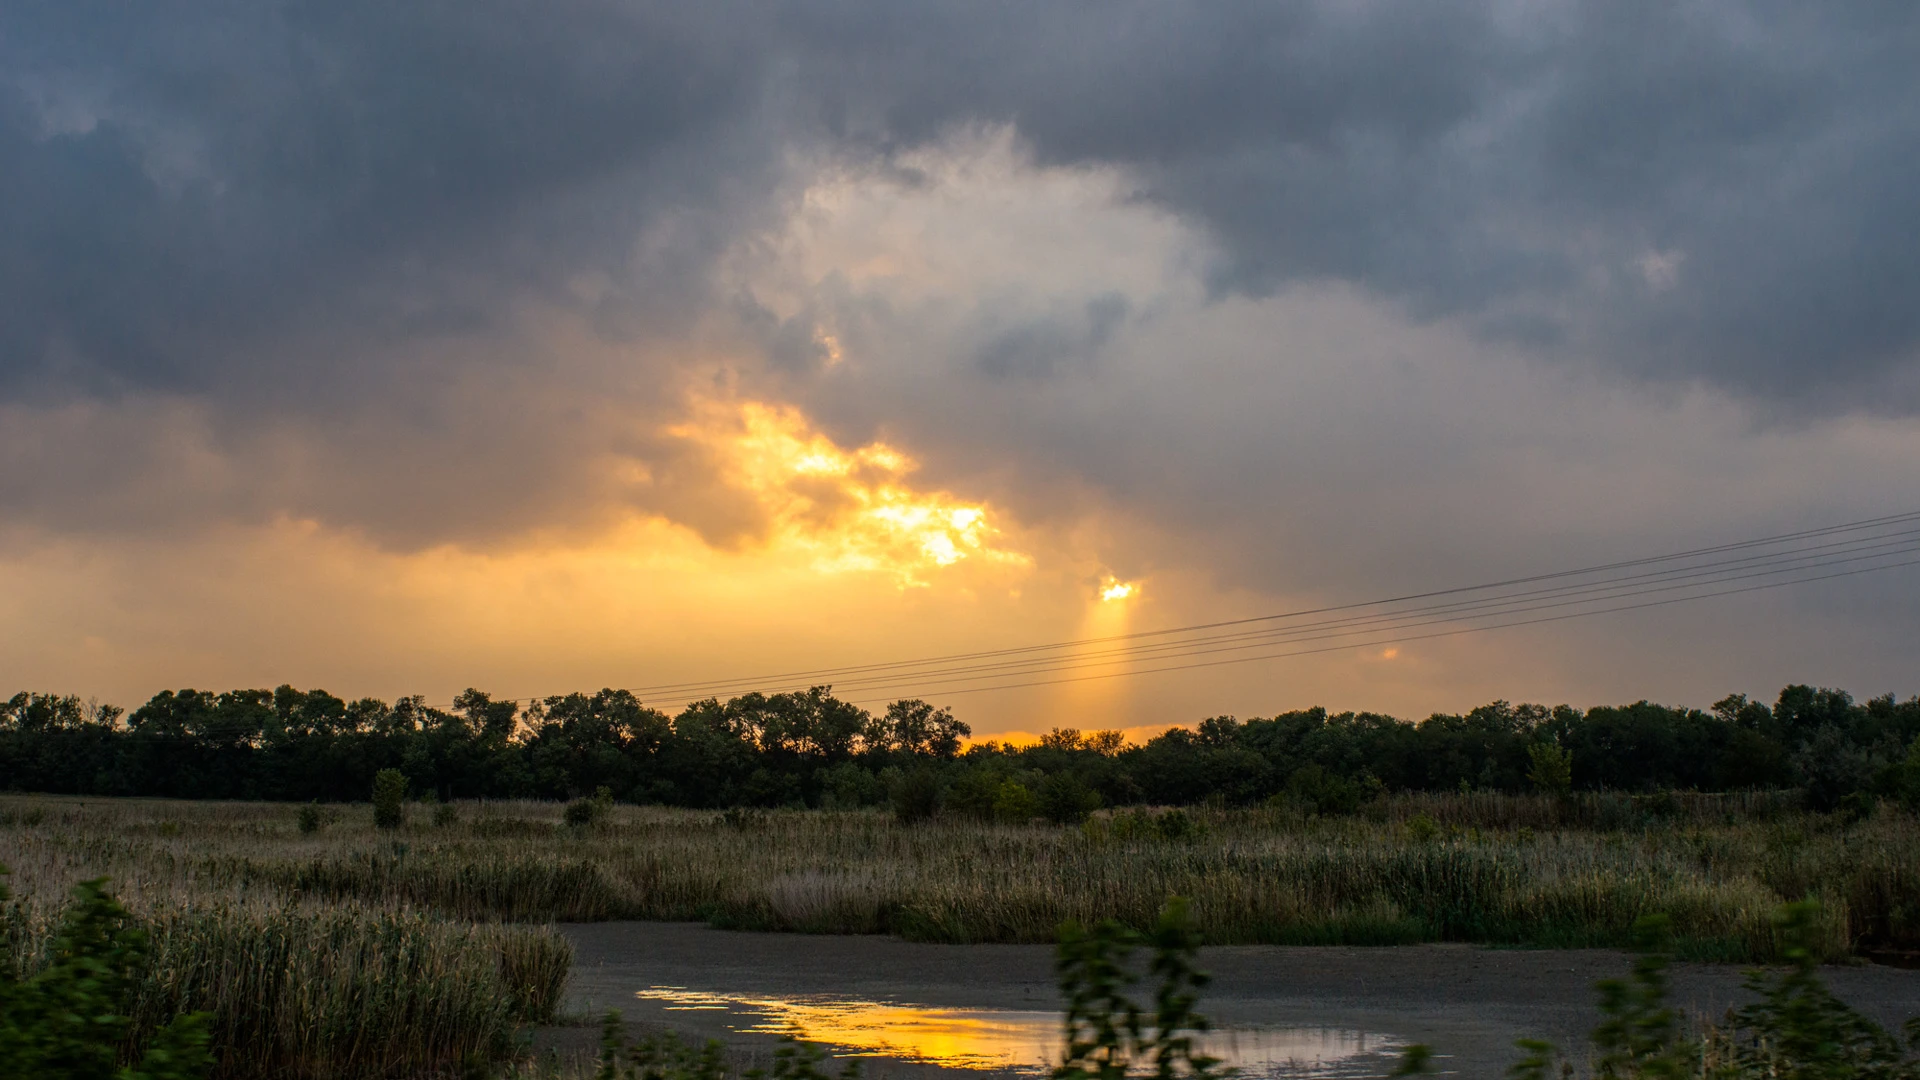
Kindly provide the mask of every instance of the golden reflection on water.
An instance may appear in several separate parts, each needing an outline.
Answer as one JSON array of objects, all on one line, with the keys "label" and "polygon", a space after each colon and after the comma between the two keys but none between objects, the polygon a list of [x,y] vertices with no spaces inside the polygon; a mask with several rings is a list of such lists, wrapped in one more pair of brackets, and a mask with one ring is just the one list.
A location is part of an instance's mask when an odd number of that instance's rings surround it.
[{"label": "golden reflection on water", "polygon": [[[795,1036],[870,1056],[885,1056],[963,1069],[1044,1072],[1055,1063],[1062,1035],[1060,1014],[1052,1011],[942,1008],[866,1000],[809,996],[763,997],[718,994],[671,986],[655,986],[637,993],[641,999],[659,1001],[666,1011],[737,1011],[745,1014],[733,1030]],[[1237,1068],[1243,1077],[1330,1075],[1345,1072],[1339,1066],[1395,1050],[1396,1042],[1356,1031],[1318,1028],[1236,1029],[1212,1032],[1203,1042],[1203,1049]]]}]

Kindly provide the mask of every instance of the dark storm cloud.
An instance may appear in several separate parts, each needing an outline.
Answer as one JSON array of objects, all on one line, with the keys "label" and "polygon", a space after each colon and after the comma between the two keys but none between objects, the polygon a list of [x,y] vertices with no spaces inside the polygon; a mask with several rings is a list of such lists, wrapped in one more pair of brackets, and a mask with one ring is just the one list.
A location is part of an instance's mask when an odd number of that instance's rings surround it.
[{"label": "dark storm cloud", "polygon": [[[698,307],[707,260],[768,207],[779,152],[797,145],[881,152],[935,138],[967,121],[1013,121],[1043,163],[1117,163],[1131,169],[1141,194],[1206,225],[1224,246],[1215,287],[1261,295],[1301,280],[1346,279],[1398,300],[1417,315],[1468,314],[1491,333],[1663,375],[1700,376],[1761,395],[1822,394],[1828,406],[1857,406],[1875,377],[1911,359],[1920,336],[1920,81],[1920,10],[1909,4],[1268,4],[1062,3],[627,4],[623,3],[11,4],[0,24],[0,374],[8,384],[206,389],[224,379],[342,393],[379,387],[392,342],[489,329],[515,298],[583,305],[564,285],[590,269],[618,286],[590,314],[616,338]],[[636,253],[637,236],[675,219],[674,241]]]},{"label": "dark storm cloud", "polygon": [[[303,390],[323,382],[313,369],[348,374],[368,393],[382,382],[379,372],[353,371],[357,353],[388,362],[394,344],[496,327],[506,303],[548,295],[581,272],[602,271],[626,287],[611,320],[664,314],[730,234],[698,220],[744,190],[763,199],[769,140],[740,132],[762,88],[759,69],[725,23],[670,4],[653,11],[610,4],[27,4],[9,5],[0,29],[0,374],[14,384],[51,373],[80,384],[216,391],[222,380],[259,381],[264,371]],[[640,261],[632,253],[643,231],[672,214],[690,223]]]},{"label": "dark storm cloud", "polygon": [[1823,407],[1862,405],[1876,377],[1914,359],[1920,328],[1920,102],[1920,8],[1896,3],[1849,5],[1605,3],[1550,4],[1111,4],[953,10],[905,7],[875,20],[850,9],[825,37],[846,39],[861,60],[831,68],[828,99],[846,128],[920,137],[969,112],[1015,120],[1043,163],[1119,162],[1134,170],[1142,194],[1208,225],[1227,251],[1216,285],[1262,295],[1299,280],[1344,278],[1400,300],[1416,315],[1470,314],[1490,333],[1603,359],[1635,371],[1706,379],[1759,395],[1817,394]]}]

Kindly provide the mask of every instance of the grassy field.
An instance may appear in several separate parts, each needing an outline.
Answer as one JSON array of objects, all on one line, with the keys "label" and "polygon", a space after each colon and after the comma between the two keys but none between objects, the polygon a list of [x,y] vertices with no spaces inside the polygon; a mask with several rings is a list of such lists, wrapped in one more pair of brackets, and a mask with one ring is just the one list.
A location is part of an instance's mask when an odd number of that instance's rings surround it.
[{"label": "grassy field", "polygon": [[903,827],[878,812],[713,812],[617,807],[591,826],[566,826],[558,804],[498,803],[411,811],[405,829],[375,830],[368,805],[323,808],[318,830],[302,832],[297,805],[0,797],[0,861],[13,870],[6,957],[29,967],[61,900],[76,881],[101,876],[153,929],[156,954],[139,1002],[143,1021],[183,1008],[213,1010],[225,1075],[384,1076],[506,1056],[515,1027],[552,1016],[571,960],[564,940],[532,923],[614,919],[702,920],[749,930],[885,933],[936,941],[1049,941],[1063,919],[1150,922],[1170,894],[1190,896],[1195,922],[1212,943],[1401,943],[1438,940],[1553,946],[1623,944],[1640,914],[1669,913],[1683,955],[1750,961],[1774,954],[1772,915],[1783,901],[1811,896],[1823,901],[1825,954],[1920,947],[1920,821],[1885,809],[1865,821],[1799,814],[1764,796],[1589,797],[1568,802],[1494,795],[1389,797],[1355,817],[1306,819],[1272,810],[1118,812],[1073,828],[946,821]]}]

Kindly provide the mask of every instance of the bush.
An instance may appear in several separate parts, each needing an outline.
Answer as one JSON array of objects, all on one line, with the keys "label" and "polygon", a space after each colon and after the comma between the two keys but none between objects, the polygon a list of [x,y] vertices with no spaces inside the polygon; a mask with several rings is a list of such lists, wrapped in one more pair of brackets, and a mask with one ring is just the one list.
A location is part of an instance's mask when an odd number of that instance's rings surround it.
[{"label": "bush", "polygon": [[1159,815],[1155,820],[1155,828],[1161,838],[1170,841],[1176,841],[1199,835],[1202,830],[1198,821],[1181,809],[1174,808]]},{"label": "bush", "polygon": [[1347,778],[1331,772],[1316,764],[1309,764],[1297,769],[1289,776],[1286,786],[1286,800],[1302,813],[1327,815],[1352,813],[1357,810],[1362,800],[1363,792],[1361,785]]},{"label": "bush", "polygon": [[1025,824],[1041,814],[1040,804],[1028,787],[1012,778],[1002,782],[995,791],[992,804],[992,817],[998,821],[1017,824]]},{"label": "bush", "polygon": [[944,803],[945,809],[959,816],[980,821],[990,821],[996,818],[996,801],[1002,785],[1002,773],[998,770],[979,767],[971,767],[963,771],[948,790]]},{"label": "bush", "polygon": [[321,810],[316,801],[302,806],[297,815],[297,826],[300,833],[310,835],[319,831],[324,823]]},{"label": "bush", "polygon": [[407,784],[404,775],[396,769],[381,769],[375,776],[373,788],[374,817],[376,827],[386,829],[398,829],[404,824],[404,802]]},{"label": "bush", "polygon": [[1406,823],[1407,833],[1412,840],[1419,843],[1428,843],[1437,838],[1440,830],[1438,823],[1430,816],[1423,811],[1413,815]]},{"label": "bush", "polygon": [[1572,753],[1553,742],[1534,742],[1527,746],[1530,767],[1526,777],[1541,793],[1564,798],[1572,793]]},{"label": "bush", "polygon": [[594,797],[577,799],[567,804],[563,812],[563,820],[567,825],[575,827],[589,827],[601,823],[611,814],[613,803],[611,789],[603,785],[597,789]]},{"label": "bush", "polygon": [[[1144,935],[1110,919],[1085,930],[1072,921],[1059,928],[1056,964],[1062,996],[1067,1000],[1065,1043],[1061,1063],[1052,1073],[1053,1080],[1123,1080],[1134,1065],[1147,1066],[1159,1080],[1203,1080],[1220,1075],[1219,1060],[1197,1051],[1196,1036],[1208,1030],[1208,1021],[1194,1010],[1199,990],[1209,979],[1194,966],[1200,939],[1188,916],[1184,898],[1170,898],[1151,931]],[[1128,964],[1135,948],[1150,944],[1155,954],[1148,968],[1161,982],[1151,1010],[1129,1000],[1126,989],[1138,979]]]},{"label": "bush", "polygon": [[1920,737],[1916,737],[1902,760],[1884,770],[1879,783],[1883,793],[1893,798],[1910,811],[1920,813]]},{"label": "bush", "polygon": [[939,774],[929,766],[921,766],[908,771],[895,773],[889,786],[889,800],[897,820],[902,823],[912,823],[930,820],[939,812],[942,794]]},{"label": "bush", "polygon": [[[1590,1034],[1592,1075],[1610,1080],[1680,1080],[1687,1077],[1723,1080],[1909,1080],[1920,1077],[1920,1061],[1903,1052],[1898,1038],[1836,998],[1817,976],[1818,958],[1810,947],[1821,930],[1818,904],[1804,902],[1788,905],[1776,918],[1789,967],[1784,973],[1750,972],[1745,986],[1759,1000],[1728,1015],[1725,1025],[1691,1038],[1668,1000],[1669,937],[1666,916],[1644,916],[1635,926],[1638,952],[1629,978],[1603,980],[1597,984],[1603,1021]],[[1573,1068],[1550,1042],[1525,1038],[1516,1044],[1527,1055],[1507,1073],[1514,1080],[1541,1080],[1574,1075]],[[1396,1076],[1430,1072],[1431,1049],[1418,1044],[1407,1048]],[[1909,1029],[1920,1035],[1920,1021],[1909,1021]]]},{"label": "bush", "polygon": [[823,772],[820,806],[826,809],[854,809],[878,803],[885,797],[885,788],[872,772],[853,762],[843,762]]},{"label": "bush", "polygon": [[1040,811],[1048,820],[1057,824],[1077,824],[1084,821],[1095,810],[1099,809],[1102,801],[1100,795],[1071,773],[1059,773],[1047,778],[1042,786],[1039,798]]},{"label": "bush", "polygon": [[104,878],[82,883],[53,943],[50,965],[23,980],[0,979],[0,1076],[58,1080],[183,1080],[207,1076],[213,1062],[207,1050],[207,1015],[195,1013],[177,1016],[152,1034],[137,1065],[117,1070],[118,1050],[126,1043],[130,1022],[126,1008],[147,956],[147,936],[133,926],[130,914],[105,891]]},{"label": "bush", "polygon": [[458,823],[458,812],[452,804],[440,804],[435,806],[432,819],[433,823],[436,827],[448,827]]}]

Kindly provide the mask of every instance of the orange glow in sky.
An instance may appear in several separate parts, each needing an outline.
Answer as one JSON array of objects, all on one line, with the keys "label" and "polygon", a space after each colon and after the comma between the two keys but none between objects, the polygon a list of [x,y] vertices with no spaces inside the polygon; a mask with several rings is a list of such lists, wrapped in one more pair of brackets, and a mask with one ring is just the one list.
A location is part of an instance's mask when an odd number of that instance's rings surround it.
[{"label": "orange glow in sky", "polygon": [[847,450],[815,430],[797,409],[760,402],[701,402],[692,420],[669,428],[666,434],[702,447],[716,457],[723,482],[754,497],[770,522],[765,546],[805,553],[812,569],[819,572],[878,571],[891,575],[901,587],[927,586],[931,572],[968,560],[1016,569],[1032,566],[1031,556],[1004,545],[988,507],[939,491],[920,491],[907,482],[918,463],[900,451],[878,441]]}]

